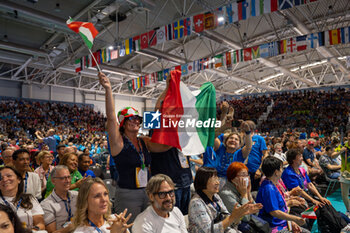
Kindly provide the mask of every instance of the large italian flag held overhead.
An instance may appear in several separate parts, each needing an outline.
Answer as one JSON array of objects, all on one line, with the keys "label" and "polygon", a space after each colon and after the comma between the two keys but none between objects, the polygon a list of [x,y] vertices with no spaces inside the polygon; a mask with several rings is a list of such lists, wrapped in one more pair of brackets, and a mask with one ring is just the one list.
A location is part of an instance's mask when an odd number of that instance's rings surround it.
[{"label": "large italian flag held overhead", "polygon": [[67,20],[67,26],[73,31],[80,34],[80,35],[90,50],[92,49],[93,43],[94,38],[97,36],[98,32],[92,23],[86,22],[73,21],[71,17],[70,19]]},{"label": "large italian flag held overhead", "polygon": [[[181,71],[177,70],[171,71],[171,78],[168,89],[161,108],[161,128],[153,131],[152,141],[158,143],[172,146],[178,148],[186,155],[197,155],[203,153],[207,146],[213,146],[215,137],[215,130],[213,125],[216,121],[216,95],[215,88],[212,83],[208,82],[202,85],[199,90],[192,92],[189,89],[184,83],[180,81],[181,75]],[[200,125],[193,125],[196,121],[206,122],[206,126]],[[186,122],[190,124],[190,126],[186,126]],[[181,125],[181,120],[185,125]]]}]

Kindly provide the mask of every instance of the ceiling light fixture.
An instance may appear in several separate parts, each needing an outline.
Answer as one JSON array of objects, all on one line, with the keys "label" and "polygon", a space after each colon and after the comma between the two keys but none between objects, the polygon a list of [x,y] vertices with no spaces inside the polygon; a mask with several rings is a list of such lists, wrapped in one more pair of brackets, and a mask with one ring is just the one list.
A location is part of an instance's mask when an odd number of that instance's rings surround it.
[{"label": "ceiling light fixture", "polygon": [[269,80],[279,77],[283,75],[283,73],[279,73],[274,75],[268,76],[258,81],[259,85],[260,84]]}]

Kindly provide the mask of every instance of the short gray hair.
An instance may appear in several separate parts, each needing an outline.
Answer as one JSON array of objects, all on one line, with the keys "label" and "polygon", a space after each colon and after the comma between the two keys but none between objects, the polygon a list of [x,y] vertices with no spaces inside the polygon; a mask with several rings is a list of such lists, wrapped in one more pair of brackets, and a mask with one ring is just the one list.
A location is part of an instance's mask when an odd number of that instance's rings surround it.
[{"label": "short gray hair", "polygon": [[67,166],[63,165],[58,165],[55,167],[54,168],[51,173],[52,174],[50,174],[52,178],[54,178],[57,172],[64,169],[68,170],[69,173],[69,170]]},{"label": "short gray hair", "polygon": [[153,194],[159,191],[161,185],[163,181],[166,181],[170,186],[175,187],[175,185],[170,177],[166,175],[162,174],[158,174],[156,175],[151,177],[146,187],[146,191],[148,195]]}]

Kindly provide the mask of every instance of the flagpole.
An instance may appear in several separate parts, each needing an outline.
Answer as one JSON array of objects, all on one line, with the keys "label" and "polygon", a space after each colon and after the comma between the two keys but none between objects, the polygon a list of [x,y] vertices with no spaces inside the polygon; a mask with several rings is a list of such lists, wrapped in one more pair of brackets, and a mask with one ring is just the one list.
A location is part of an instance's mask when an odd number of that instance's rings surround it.
[{"label": "flagpole", "polygon": [[98,63],[95,58],[91,50],[88,48],[89,52],[90,52],[91,56],[95,62],[98,70],[98,72],[102,72],[101,68],[100,68]]}]

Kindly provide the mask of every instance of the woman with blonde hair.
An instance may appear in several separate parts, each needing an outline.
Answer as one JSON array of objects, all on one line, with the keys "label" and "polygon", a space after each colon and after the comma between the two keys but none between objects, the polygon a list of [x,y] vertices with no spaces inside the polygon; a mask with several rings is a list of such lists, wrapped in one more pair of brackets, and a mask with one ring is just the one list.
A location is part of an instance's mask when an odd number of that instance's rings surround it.
[{"label": "woman with blonde hair", "polygon": [[244,163],[247,159],[252,147],[252,139],[250,133],[250,127],[247,123],[243,121],[240,127],[242,132],[245,132],[244,139],[244,143],[238,132],[233,132],[226,135],[222,134],[216,138],[214,144],[214,148],[216,155],[216,163],[214,168],[218,171],[218,175],[220,179],[220,189],[225,185],[226,181],[226,175],[227,169],[230,164],[235,161]]},{"label": "woman with blonde hair", "polygon": [[128,232],[128,228],[132,226],[132,224],[127,225],[127,221],[130,219],[131,215],[130,213],[125,219],[126,212],[126,208],[120,215],[111,215],[111,207],[112,205],[109,199],[109,192],[104,182],[99,178],[87,178],[84,182],[80,189],[78,196],[77,204],[77,208],[73,222],[75,228],[74,233],[90,233],[94,232],[101,233],[121,233]]},{"label": "woman with blonde hair", "polygon": [[[78,170],[78,156],[74,153],[66,153],[61,160],[60,159],[59,165],[64,165],[68,167],[70,173],[71,179],[71,185],[70,190],[72,190],[79,191],[79,187],[80,189],[82,182],[87,178],[83,178],[79,171]],[[49,196],[53,190],[54,186],[51,180],[51,176],[50,175],[46,186],[46,191],[45,198]]]},{"label": "woman with blonde hair", "polygon": [[49,151],[42,151],[38,153],[38,158],[41,163],[41,165],[37,168],[36,168],[34,172],[38,174],[41,182],[41,188],[42,192],[46,189],[46,185],[50,174],[54,167],[54,166],[51,165],[53,161],[54,157]]}]

